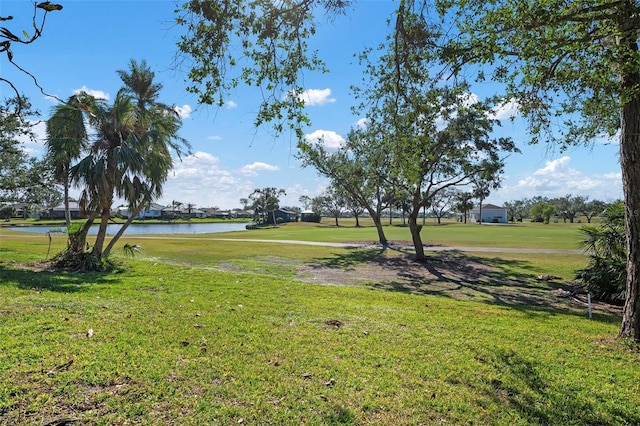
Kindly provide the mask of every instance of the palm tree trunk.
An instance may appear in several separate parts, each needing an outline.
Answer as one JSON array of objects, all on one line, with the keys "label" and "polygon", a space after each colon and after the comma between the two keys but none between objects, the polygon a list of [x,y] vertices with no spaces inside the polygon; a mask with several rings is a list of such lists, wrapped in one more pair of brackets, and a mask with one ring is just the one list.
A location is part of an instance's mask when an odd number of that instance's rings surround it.
[{"label": "palm tree trunk", "polygon": [[72,236],[68,233],[69,239],[69,246],[67,251],[71,254],[74,255],[85,252],[86,241],[88,232],[94,221],[97,216],[98,212],[96,211],[92,211],[86,221],[82,227],[76,234]]},{"label": "palm tree trunk", "polygon": [[111,240],[103,252],[103,257],[108,258],[112,249],[116,243],[136,217],[143,209],[146,203],[141,203],[139,207],[138,207],[132,212],[130,214],[126,222],[124,223]]},{"label": "palm tree trunk", "polygon": [[68,172],[67,174],[67,178],[65,179],[64,186],[64,197],[65,219],[65,224],[67,228],[68,229],[71,223],[71,219],[69,201],[69,185]]},{"label": "palm tree trunk", "polygon": [[103,249],[106,238],[107,228],[110,217],[110,205],[105,205],[102,209],[100,215],[101,219],[98,231],[92,253],[93,256],[98,259],[102,259],[103,255]]}]

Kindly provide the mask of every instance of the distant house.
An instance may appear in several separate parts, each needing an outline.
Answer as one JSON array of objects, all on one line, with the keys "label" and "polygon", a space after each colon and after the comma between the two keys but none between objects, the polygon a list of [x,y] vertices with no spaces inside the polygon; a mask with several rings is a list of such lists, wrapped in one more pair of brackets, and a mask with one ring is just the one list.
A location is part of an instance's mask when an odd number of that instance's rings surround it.
[{"label": "distant house", "polygon": [[165,206],[155,203],[150,203],[147,207],[140,212],[136,217],[136,219],[160,219],[162,215],[162,212]]},{"label": "distant house", "polygon": [[189,210],[188,208],[182,208],[179,213],[182,218],[203,218],[207,216],[203,210],[193,208]]},{"label": "distant house", "polygon": [[[276,209],[278,210],[268,212],[267,217],[267,223],[282,222],[296,222],[299,216],[298,212],[281,209]],[[275,215],[275,221],[273,220]]]},{"label": "distant house", "polygon": [[39,219],[42,211],[47,211],[43,207],[36,205],[29,204],[23,203],[16,203],[12,205],[14,210],[13,217],[20,218],[24,218]]},{"label": "distant house", "polygon": [[221,210],[217,208],[214,208],[208,207],[206,208],[199,209],[203,212],[204,216],[204,217],[222,219],[228,219],[232,217],[230,211],[226,210]]},{"label": "distant house", "polygon": [[300,221],[303,222],[314,222],[319,223],[321,220],[321,216],[313,211],[311,210],[305,210],[300,213]]},{"label": "distant house", "polygon": [[[162,210],[166,207],[156,203],[150,203],[147,207],[140,211],[135,218],[139,220],[144,219],[159,219],[162,214]],[[130,209],[126,206],[119,206],[116,210],[116,215],[127,220],[131,214]]]},{"label": "distant house", "polygon": [[[48,210],[48,214],[49,218],[54,219],[65,219],[65,206],[66,205],[62,204]],[[78,202],[74,201],[69,201],[69,207],[70,215],[71,219],[77,219],[83,217],[80,213]]]},{"label": "distant house", "polygon": [[231,212],[231,217],[234,218],[253,218],[254,214],[252,210],[233,209]]},{"label": "distant house", "polygon": [[507,209],[503,207],[498,206],[491,204],[482,205],[482,218],[480,218],[480,208],[475,208],[470,211],[469,216],[471,222],[496,223],[508,223]]},{"label": "distant house", "polygon": [[180,217],[180,209],[174,206],[166,206],[168,207],[163,207],[161,211],[161,219],[165,220],[169,220],[176,219]]}]

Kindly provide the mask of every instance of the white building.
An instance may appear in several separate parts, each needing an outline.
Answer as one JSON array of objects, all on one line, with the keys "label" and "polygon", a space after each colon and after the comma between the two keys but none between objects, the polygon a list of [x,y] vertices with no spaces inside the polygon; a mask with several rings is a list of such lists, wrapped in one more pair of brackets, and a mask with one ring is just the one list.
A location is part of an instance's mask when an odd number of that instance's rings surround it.
[{"label": "white building", "polygon": [[[481,222],[486,223],[508,223],[508,217],[506,208],[498,206],[491,204],[482,205],[482,215]],[[480,222],[480,208],[475,208],[470,211],[469,217],[471,222]]]},{"label": "white building", "polygon": [[[166,207],[156,203],[151,203],[136,215],[136,219],[160,219],[163,211]],[[121,206],[117,208],[118,215],[123,218],[128,219],[131,213],[127,206]]]}]

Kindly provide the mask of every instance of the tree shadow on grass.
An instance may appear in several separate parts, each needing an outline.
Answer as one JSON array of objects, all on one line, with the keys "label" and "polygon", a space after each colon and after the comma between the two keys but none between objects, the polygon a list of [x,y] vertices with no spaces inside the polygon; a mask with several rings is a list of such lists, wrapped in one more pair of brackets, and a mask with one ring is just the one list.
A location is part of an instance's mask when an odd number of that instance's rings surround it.
[{"label": "tree shadow on grass", "polygon": [[313,266],[330,268],[335,269],[341,269],[345,268],[352,269],[358,266],[372,262],[377,262],[382,259],[386,249],[382,248],[370,248],[365,249],[358,249],[352,250],[347,253],[341,253],[329,258],[323,259],[319,259],[318,263],[314,263]]},{"label": "tree shadow on grass", "polygon": [[73,293],[86,291],[89,285],[103,283],[112,281],[107,279],[108,274],[104,273],[96,273],[80,274],[64,271],[58,271],[44,270],[35,268],[15,267],[10,265],[0,264],[0,286],[5,286],[10,285],[25,290],[30,290],[35,289],[66,293]]},{"label": "tree shadow on grass", "polygon": [[[522,418],[532,424],[570,424],[593,425],[622,424],[639,424],[640,416],[639,412],[623,412],[617,407],[606,404],[599,404],[596,410],[593,401],[609,398],[605,395],[598,395],[599,391],[590,387],[587,393],[585,389],[575,388],[580,384],[574,383],[572,388],[565,388],[566,382],[556,381],[546,374],[547,368],[543,363],[530,357],[524,357],[512,350],[498,349],[489,355],[487,360],[481,357],[477,358],[494,370],[496,377],[482,387],[485,395],[501,406],[511,408],[518,412]],[[605,411],[607,407],[612,407],[610,412]]]},{"label": "tree shadow on grass", "polygon": [[[543,311],[549,313],[568,313],[585,315],[587,308],[581,305],[575,297],[578,289],[571,283],[564,283],[560,280],[539,280],[541,271],[529,262],[496,258],[485,258],[472,256],[458,252],[437,252],[429,254],[426,263],[417,263],[411,254],[402,254],[387,256],[382,249],[362,249],[320,260],[310,265],[313,272],[321,276],[323,269],[331,270],[331,279],[335,279],[338,268],[346,283],[359,283],[381,290],[414,294],[435,295],[460,300],[472,300],[520,309],[524,312],[535,315]],[[614,315],[596,313],[593,317],[598,320],[616,323],[620,320]]]}]

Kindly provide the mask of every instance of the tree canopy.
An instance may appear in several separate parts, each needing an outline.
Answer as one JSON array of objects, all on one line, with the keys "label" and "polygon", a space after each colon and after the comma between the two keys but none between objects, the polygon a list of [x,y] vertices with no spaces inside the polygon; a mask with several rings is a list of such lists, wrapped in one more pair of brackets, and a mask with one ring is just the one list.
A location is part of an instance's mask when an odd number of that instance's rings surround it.
[{"label": "tree canopy", "polygon": [[182,60],[188,71],[189,85],[186,90],[198,95],[200,103],[221,106],[225,104],[229,91],[241,83],[260,88],[264,97],[254,120],[257,126],[271,122],[278,133],[289,127],[295,130],[298,137],[302,137],[301,126],[309,121],[303,111],[304,102],[300,95],[304,92],[300,79],[301,71],[326,71],[325,65],[316,52],[310,50],[307,41],[316,31],[315,17],[319,15],[331,17],[344,12],[350,0],[286,0],[274,2],[258,0],[241,1],[233,0],[190,0],[176,10],[176,22],[185,29],[186,34],[181,37],[178,46],[183,55]]},{"label": "tree canopy", "polygon": [[45,159],[40,160],[29,155],[21,146],[25,140],[34,140],[33,123],[25,117],[38,117],[38,113],[32,110],[30,103],[25,96],[16,98],[6,99],[3,105],[0,105],[0,203],[23,203],[28,205],[44,207],[52,207],[60,201],[61,197],[60,193],[55,186],[53,171],[49,161]]},{"label": "tree canopy", "polygon": [[[625,222],[627,249],[627,270],[626,299],[620,336],[640,340],[640,206],[640,129],[640,52],[638,46],[640,31],[640,4],[634,0],[595,0],[591,2],[548,0],[541,2],[529,2],[522,0],[435,0],[439,13],[452,19],[457,26],[458,35],[443,46],[443,56],[456,71],[471,63],[487,70],[491,79],[505,84],[506,95],[517,102],[520,112],[527,121],[532,142],[551,142],[563,146],[592,143],[596,138],[618,136],[620,141],[620,158],[625,205]],[[486,77],[481,71],[479,78]]]},{"label": "tree canopy", "polygon": [[[532,143],[547,142],[562,146],[593,143],[595,138],[619,136],[623,188],[625,196],[625,225],[628,257],[626,298],[621,335],[640,340],[640,214],[640,88],[640,52],[637,44],[640,31],[640,6],[636,0],[594,0],[590,2],[557,0],[534,2],[518,0],[401,0],[397,3],[396,22],[390,28],[390,39],[395,39],[396,62],[390,65],[410,74],[419,71],[420,49],[430,47],[442,62],[439,76],[454,79],[477,72],[477,80],[490,79],[504,84],[505,100],[517,103],[521,115],[526,119]],[[184,4],[177,22],[187,28],[187,34],[180,42],[180,49],[193,64],[189,77],[193,83],[191,90],[201,95],[203,102],[211,104],[220,93],[219,103],[224,102],[224,91],[242,82],[265,87],[269,93],[257,116],[256,123],[285,120],[302,136],[300,125],[307,119],[301,112],[300,71],[325,67],[315,52],[308,52],[307,39],[314,36],[317,14],[333,15],[346,11],[347,2],[338,0],[286,0],[281,2],[192,0]],[[412,93],[398,79],[396,91],[399,97],[411,97]],[[229,75],[237,66],[240,72]]]}]

